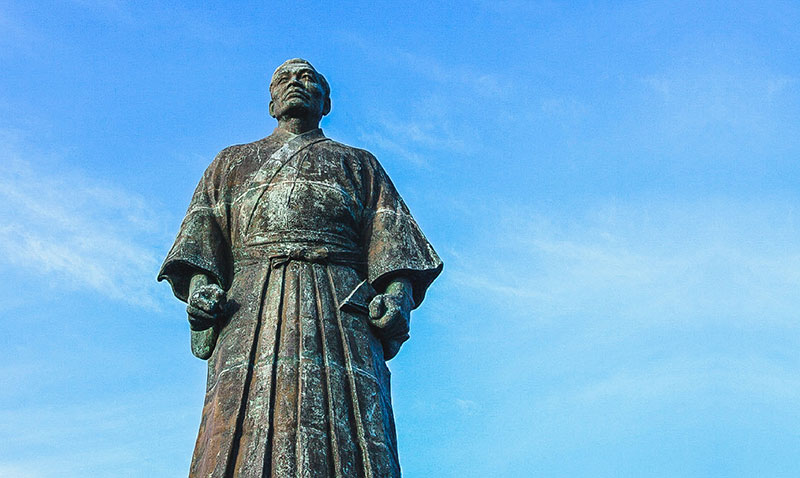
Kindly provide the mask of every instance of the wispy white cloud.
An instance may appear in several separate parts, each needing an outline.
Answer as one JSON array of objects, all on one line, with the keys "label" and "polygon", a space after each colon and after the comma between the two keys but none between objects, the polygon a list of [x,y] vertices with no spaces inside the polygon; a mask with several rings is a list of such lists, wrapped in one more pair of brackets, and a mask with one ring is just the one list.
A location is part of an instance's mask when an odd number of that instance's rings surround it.
[{"label": "wispy white cloud", "polygon": [[574,97],[550,97],[542,100],[540,108],[542,113],[548,118],[558,121],[565,125],[571,125],[585,117],[589,110],[588,106]]},{"label": "wispy white cloud", "polygon": [[0,464],[0,477],[15,478],[35,478],[44,477],[44,475],[37,471],[30,470],[30,464],[27,462],[18,464],[12,463],[4,463]]},{"label": "wispy white cloud", "polygon": [[372,60],[385,64],[395,64],[407,72],[413,72],[419,77],[447,87],[449,91],[463,91],[465,96],[473,100],[491,98],[506,97],[513,94],[512,84],[513,80],[505,78],[500,74],[490,73],[473,65],[459,64],[429,55],[425,55],[402,48],[392,47],[387,47],[368,38],[349,32],[339,32],[342,39],[346,41],[351,48],[355,47],[359,49]]},{"label": "wispy white cloud", "polygon": [[[670,410],[671,420],[692,420],[692,414],[704,410],[748,409],[752,412],[766,408],[776,409],[798,420],[794,405],[800,397],[800,380],[797,376],[795,364],[780,363],[755,355],[729,356],[709,354],[694,356],[676,355],[653,363],[633,364],[572,387],[564,387],[537,402],[538,414],[552,414],[557,417],[590,417],[593,422],[603,422],[605,426],[629,428],[648,414],[661,410]],[[674,410],[685,410],[688,415],[682,416]],[[564,422],[556,417],[553,422]],[[737,420],[732,417],[724,420]]]},{"label": "wispy white cloud", "polygon": [[487,69],[468,64],[459,64],[451,61],[394,47],[389,49],[382,45],[353,34],[340,34],[346,39],[350,47],[357,46],[369,60],[385,68],[402,70],[403,75],[415,78],[415,93],[402,108],[387,104],[385,109],[374,109],[360,128],[358,139],[371,149],[388,154],[409,162],[418,167],[429,167],[428,158],[439,152],[462,154],[475,148],[483,142],[481,136],[475,128],[474,116],[502,118],[506,123],[513,121],[513,116],[502,106],[511,100],[517,92],[512,88],[513,80]]},{"label": "wispy white cloud", "polygon": [[[496,448],[521,460],[531,446],[573,446],[577,441],[616,440],[631,433],[648,433],[669,426],[690,429],[741,420],[749,407],[788,420],[800,420],[794,405],[800,397],[795,347],[800,311],[800,220],[794,197],[725,198],[611,200],[579,213],[573,209],[539,210],[523,205],[474,211],[476,230],[445,254],[446,269],[426,313],[437,322],[428,329],[445,330],[450,350],[458,350],[456,362],[471,371],[461,376],[481,385],[450,384],[465,390],[457,398],[474,402],[478,410],[503,410],[504,417],[514,416],[513,424],[504,422]],[[465,414],[472,420],[494,426],[489,419]],[[735,419],[715,410],[738,410]],[[468,412],[471,407],[456,401],[459,411]]]},{"label": "wispy white cloud", "polygon": [[612,375],[602,377],[598,380],[587,383],[565,394],[560,394],[546,399],[553,406],[565,406],[578,407],[597,406],[609,401],[624,400],[627,407],[646,405],[652,407],[657,401],[671,401],[678,397],[706,395],[714,377],[709,374],[716,364],[709,359],[689,359],[682,357],[662,363],[642,367],[616,371]]},{"label": "wispy white cloud", "polygon": [[0,200],[2,207],[0,230],[0,261],[40,276],[48,282],[58,283],[67,288],[78,287],[94,290],[109,298],[145,307],[155,307],[154,292],[154,274],[158,266],[158,257],[151,246],[161,232],[158,214],[151,209],[144,198],[107,182],[90,177],[84,172],[69,166],[62,160],[49,158],[26,145],[12,134],[5,132],[0,138],[2,149],[0,160],[4,165],[4,173],[0,179]]},{"label": "wispy white cloud", "polygon": [[705,356],[676,356],[660,362],[641,365],[631,364],[628,368],[589,382],[564,394],[557,394],[545,400],[553,406],[595,407],[607,402],[624,400],[626,406],[653,406],[654,402],[669,402],[688,399],[696,400],[700,397],[709,402],[719,402],[734,394],[741,398],[743,394],[762,402],[772,402],[791,403],[800,399],[800,380],[794,370],[756,356],[728,357],[709,354]]},{"label": "wispy white cloud", "polygon": [[506,79],[499,75],[477,70],[473,68],[449,63],[433,58],[402,50],[394,52],[393,58],[419,74],[456,90],[467,90],[469,94],[483,99],[490,98],[504,97],[514,91],[511,80]]},{"label": "wispy white cloud", "polygon": [[472,400],[465,399],[459,398],[455,398],[455,404],[459,411],[464,414],[468,415],[472,415],[478,412],[479,408],[478,403]]},{"label": "wispy white cloud", "polygon": [[[180,474],[188,463],[197,419],[196,406],[180,405],[163,390],[133,391],[123,397],[92,397],[80,402],[20,406],[13,409],[0,409],[0,433],[4,438],[4,448],[0,454],[0,477],[103,476],[153,476],[153,469],[167,469]],[[24,470],[23,474],[16,474],[17,470]]]},{"label": "wispy white cloud", "polygon": [[761,129],[773,124],[775,110],[784,106],[780,103],[793,96],[798,97],[798,79],[784,74],[772,73],[754,68],[746,72],[719,70],[710,67],[705,70],[678,70],[668,73],[647,76],[641,80],[652,92],[658,100],[654,107],[660,109],[665,121],[675,130],[684,131],[695,131],[708,125],[719,124],[735,128],[745,129],[751,133],[762,133]]},{"label": "wispy white cloud", "polygon": [[445,115],[433,113],[433,108],[425,107],[427,120],[403,120],[394,115],[386,114],[378,114],[375,121],[362,129],[360,140],[370,147],[389,153],[403,160],[408,161],[418,166],[429,166],[425,152],[446,152],[453,153],[462,152],[466,150],[465,140],[457,134]]},{"label": "wispy white cloud", "polygon": [[474,251],[463,252],[471,260],[450,265],[449,273],[460,286],[482,291],[498,302],[531,311],[529,319],[549,320],[578,313],[615,320],[644,320],[652,323],[691,320],[702,316],[703,320],[792,321],[800,304],[796,297],[800,284],[800,233],[796,232],[795,208],[789,202],[764,200],[760,204],[708,199],[696,202],[671,203],[667,201],[602,207],[582,217],[554,218],[538,213],[526,215],[514,211],[486,229],[496,231],[477,247],[495,251],[491,256],[482,256]]}]

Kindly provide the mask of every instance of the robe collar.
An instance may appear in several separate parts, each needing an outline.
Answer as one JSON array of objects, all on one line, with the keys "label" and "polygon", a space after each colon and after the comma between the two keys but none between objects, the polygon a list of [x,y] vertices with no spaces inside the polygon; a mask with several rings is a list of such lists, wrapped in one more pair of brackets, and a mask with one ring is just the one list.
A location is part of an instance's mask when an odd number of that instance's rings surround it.
[{"label": "robe collar", "polygon": [[280,144],[284,144],[295,138],[300,137],[305,141],[313,141],[313,140],[325,137],[321,128],[313,129],[298,135],[288,132],[276,127],[272,134],[267,138]]}]

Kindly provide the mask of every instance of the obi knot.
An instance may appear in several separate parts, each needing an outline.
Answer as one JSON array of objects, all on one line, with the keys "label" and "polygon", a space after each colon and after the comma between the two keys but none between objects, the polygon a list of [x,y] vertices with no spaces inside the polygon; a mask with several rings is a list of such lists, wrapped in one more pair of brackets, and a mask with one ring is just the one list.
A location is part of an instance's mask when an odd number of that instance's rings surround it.
[{"label": "obi knot", "polygon": [[255,264],[269,265],[270,268],[278,268],[284,266],[293,261],[327,265],[328,264],[345,265],[360,271],[364,270],[366,266],[363,255],[359,251],[343,250],[329,245],[297,244],[263,244],[265,245],[249,246],[233,249],[234,266],[236,270]]},{"label": "obi knot", "polygon": [[290,248],[283,252],[276,253],[269,256],[270,264],[272,268],[277,268],[284,265],[293,260],[315,263],[327,263],[331,255],[327,247],[319,247],[317,248]]}]

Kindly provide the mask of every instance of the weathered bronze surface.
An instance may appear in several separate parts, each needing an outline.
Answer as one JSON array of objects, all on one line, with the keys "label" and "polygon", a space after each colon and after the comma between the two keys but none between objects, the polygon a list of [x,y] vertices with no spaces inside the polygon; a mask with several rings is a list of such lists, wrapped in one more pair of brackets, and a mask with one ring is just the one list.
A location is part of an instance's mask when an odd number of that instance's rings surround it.
[{"label": "weathered bronze surface", "polygon": [[168,279],[177,298],[187,303],[194,355],[208,360],[208,378],[204,408],[189,477],[400,477],[390,393],[390,374],[385,362],[394,356],[408,336],[410,311],[422,303],[426,290],[442,269],[442,262],[422,233],[383,168],[369,152],[329,140],[318,127],[320,119],[330,111],[330,90],[325,78],[304,60],[294,59],[283,63],[272,76],[270,114],[279,121],[276,130],[265,139],[224,149],[209,166],[198,185],[175,242],[159,272],[159,280]]}]

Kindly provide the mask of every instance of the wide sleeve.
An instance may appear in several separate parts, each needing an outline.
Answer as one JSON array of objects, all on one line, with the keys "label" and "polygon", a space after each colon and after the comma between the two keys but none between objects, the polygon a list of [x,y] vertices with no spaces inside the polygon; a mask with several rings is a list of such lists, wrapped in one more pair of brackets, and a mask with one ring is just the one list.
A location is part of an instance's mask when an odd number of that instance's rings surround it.
[{"label": "wide sleeve", "polygon": [[185,217],[180,227],[177,237],[162,266],[158,275],[159,282],[165,279],[169,282],[176,297],[183,301],[187,300],[190,280],[196,273],[204,273],[225,289],[229,286],[232,273],[231,251],[227,225],[227,210],[221,189],[222,164],[223,155],[221,152],[205,172],[194,193]]},{"label": "wide sleeve", "polygon": [[367,152],[369,167],[368,193],[365,203],[364,239],[368,278],[377,291],[382,291],[393,278],[401,276],[409,279],[412,283],[415,307],[420,305],[429,286],[442,270],[443,263],[423,233],[386,173],[374,157]]}]

